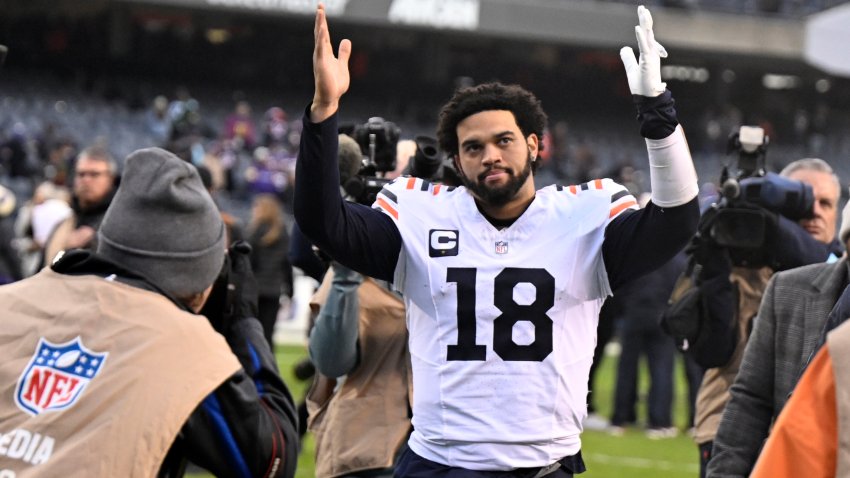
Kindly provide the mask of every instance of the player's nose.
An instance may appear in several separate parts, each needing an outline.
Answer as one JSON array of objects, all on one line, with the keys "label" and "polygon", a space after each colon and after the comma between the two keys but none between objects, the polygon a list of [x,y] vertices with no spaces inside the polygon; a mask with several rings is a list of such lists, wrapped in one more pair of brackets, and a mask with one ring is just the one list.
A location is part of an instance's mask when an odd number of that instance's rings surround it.
[{"label": "player's nose", "polygon": [[487,165],[491,165],[502,161],[502,150],[493,144],[488,144],[484,146],[484,153],[482,157],[482,164]]}]

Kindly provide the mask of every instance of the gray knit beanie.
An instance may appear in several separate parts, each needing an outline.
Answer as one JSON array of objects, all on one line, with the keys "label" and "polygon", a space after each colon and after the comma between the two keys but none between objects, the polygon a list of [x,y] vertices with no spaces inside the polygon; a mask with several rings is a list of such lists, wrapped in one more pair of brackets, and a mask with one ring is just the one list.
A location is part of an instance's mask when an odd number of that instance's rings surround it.
[{"label": "gray knit beanie", "polygon": [[219,211],[204,186],[195,167],[161,148],[149,148],[135,151],[126,158],[120,185],[107,211],[100,227],[97,252],[106,258],[142,275],[176,298],[186,298],[203,291],[214,282],[223,265],[225,250],[225,230]]}]

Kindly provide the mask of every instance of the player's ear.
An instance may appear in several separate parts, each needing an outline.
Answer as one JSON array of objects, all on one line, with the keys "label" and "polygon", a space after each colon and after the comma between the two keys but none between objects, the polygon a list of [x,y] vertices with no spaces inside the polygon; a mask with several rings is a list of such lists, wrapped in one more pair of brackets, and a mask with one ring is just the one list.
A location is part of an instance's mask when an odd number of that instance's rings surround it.
[{"label": "player's ear", "polygon": [[536,160],[539,154],[539,137],[534,133],[530,133],[526,138],[529,154],[532,160]]}]

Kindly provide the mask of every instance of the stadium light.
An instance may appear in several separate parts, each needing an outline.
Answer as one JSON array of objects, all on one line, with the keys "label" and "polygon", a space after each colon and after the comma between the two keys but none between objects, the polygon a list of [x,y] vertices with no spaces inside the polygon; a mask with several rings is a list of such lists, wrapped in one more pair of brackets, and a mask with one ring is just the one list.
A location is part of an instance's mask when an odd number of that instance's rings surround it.
[{"label": "stadium light", "polygon": [[815,88],[818,93],[824,93],[828,92],[831,88],[831,83],[829,79],[824,78],[817,80],[815,84]]},{"label": "stadium light", "polygon": [[784,90],[797,88],[801,86],[802,82],[799,77],[792,75],[770,74],[765,74],[762,78],[762,83],[765,88],[773,90]]},{"label": "stadium light", "polygon": [[677,65],[666,65],[661,68],[662,79],[667,80],[674,80],[700,83],[704,83],[708,81],[710,77],[708,69],[701,67],[697,67]]},{"label": "stadium light", "polygon": [[230,39],[231,35],[229,31],[225,29],[219,28],[208,28],[205,33],[205,36],[208,42],[215,45],[225,43]]}]

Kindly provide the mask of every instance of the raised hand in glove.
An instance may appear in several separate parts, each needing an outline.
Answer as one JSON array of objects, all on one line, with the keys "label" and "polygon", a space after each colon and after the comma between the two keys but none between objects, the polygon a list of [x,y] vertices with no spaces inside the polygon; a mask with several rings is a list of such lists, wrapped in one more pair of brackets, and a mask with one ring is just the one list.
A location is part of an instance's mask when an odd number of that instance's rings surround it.
[{"label": "raised hand in glove", "polygon": [[250,262],[251,247],[246,241],[236,241],[228,250],[222,271],[215,283],[209,298],[201,311],[202,315],[206,316],[216,330],[225,335],[232,324],[237,320],[249,317],[256,317],[258,309],[258,290],[256,280],[253,274]]},{"label": "raised hand in glove", "polygon": [[666,84],[661,81],[660,58],[667,58],[667,53],[663,46],[656,41],[653,32],[653,21],[649,10],[641,5],[638,9],[639,25],[634,27],[639,48],[639,60],[636,60],[632,47],[625,46],[620,51],[620,55],[626,70],[630,90],[632,94],[648,97],[656,97],[665,92]]}]

